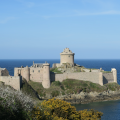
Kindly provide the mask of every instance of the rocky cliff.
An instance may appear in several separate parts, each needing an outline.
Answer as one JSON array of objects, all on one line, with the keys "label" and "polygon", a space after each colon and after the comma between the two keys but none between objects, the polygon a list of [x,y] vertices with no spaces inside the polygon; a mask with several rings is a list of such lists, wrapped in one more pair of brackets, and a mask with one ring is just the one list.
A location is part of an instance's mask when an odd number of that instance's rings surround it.
[{"label": "rocky cliff", "polygon": [[59,96],[55,97],[55,98],[64,100],[71,103],[72,104],[84,104],[93,102],[108,101],[112,100],[116,100],[120,99],[120,90],[113,91],[109,90],[99,93],[100,92],[92,92],[88,93],[84,92],[80,92],[80,94],[72,94]]}]

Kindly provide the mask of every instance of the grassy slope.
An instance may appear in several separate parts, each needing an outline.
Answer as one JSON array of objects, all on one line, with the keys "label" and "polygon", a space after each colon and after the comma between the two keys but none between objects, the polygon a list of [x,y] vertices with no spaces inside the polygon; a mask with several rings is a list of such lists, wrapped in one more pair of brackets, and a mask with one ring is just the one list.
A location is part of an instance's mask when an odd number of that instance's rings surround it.
[{"label": "grassy slope", "polygon": [[25,80],[22,81],[22,86],[21,91],[26,94],[30,95],[32,98],[36,100],[39,99],[38,94],[35,90],[33,85],[31,85],[33,86],[29,85],[29,83]]},{"label": "grassy slope", "polygon": [[[31,96],[32,96],[33,99],[38,100],[39,100],[38,96],[43,97],[49,96],[54,97],[59,95],[72,94],[80,93],[81,91],[85,92],[89,92],[93,91],[100,92],[107,91],[109,89],[113,91],[120,89],[120,85],[119,85],[116,83],[110,83],[106,84],[103,86],[87,81],[77,80],[71,79],[67,79],[62,82],[56,81],[55,81],[51,83],[51,87],[47,89],[43,88],[42,84],[40,83],[35,82],[31,81],[28,82],[24,80],[23,83],[23,85],[21,89],[22,92]],[[4,86],[5,88],[5,86],[1,81],[0,86]]]},{"label": "grassy slope", "polygon": [[40,83],[35,82],[31,81],[28,82],[31,87],[32,85],[32,87],[38,94],[39,95],[42,97],[43,95],[43,97],[48,96],[54,97],[55,96],[67,94],[80,93],[81,91],[85,92],[89,92],[93,91],[100,92],[107,91],[109,89],[115,91],[116,89],[120,89],[120,85],[119,85],[116,83],[110,83],[106,84],[103,86],[102,86],[98,84],[93,83],[88,81],[77,80],[71,79],[67,79],[62,82],[56,81],[55,81],[51,83],[51,87],[47,89],[43,88],[42,84]]}]

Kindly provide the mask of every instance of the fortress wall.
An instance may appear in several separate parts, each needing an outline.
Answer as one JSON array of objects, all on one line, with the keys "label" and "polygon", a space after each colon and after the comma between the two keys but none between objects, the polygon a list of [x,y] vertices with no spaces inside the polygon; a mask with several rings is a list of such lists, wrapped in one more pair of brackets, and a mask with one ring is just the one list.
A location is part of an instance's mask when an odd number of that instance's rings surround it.
[{"label": "fortress wall", "polygon": [[18,75],[24,76],[24,68],[14,68],[14,76],[20,76]]},{"label": "fortress wall", "polygon": [[98,83],[99,85],[99,71],[98,73],[96,72],[97,73],[93,72],[85,72],[87,73],[83,72],[78,72],[80,73],[71,73],[73,74],[69,73],[68,72],[67,77],[70,79],[76,79],[81,80],[90,81],[94,83]]},{"label": "fortress wall", "polygon": [[[75,79],[79,80],[90,81],[94,83],[97,83],[102,85],[103,81],[102,76],[103,75],[99,73],[101,72],[78,72],[76,73],[67,73],[59,74],[55,74],[55,81],[60,81],[61,82],[65,79]],[[53,79],[52,77],[54,76],[50,77]]]},{"label": "fortress wall", "polygon": [[54,81],[60,81],[61,83],[64,79],[64,74],[55,74],[55,77],[53,76],[55,78],[51,78],[56,80]]},{"label": "fortress wall", "polygon": [[30,78],[30,71],[28,67],[23,67],[25,68],[14,68],[14,76],[22,76],[22,80],[24,77],[28,82]]},{"label": "fortress wall", "polygon": [[82,69],[86,72],[90,72],[90,69]]},{"label": "fortress wall", "polygon": [[114,82],[113,73],[103,73],[103,84],[110,83],[110,82]]},{"label": "fortress wall", "polygon": [[56,66],[57,68],[61,66],[60,63],[56,63]]},{"label": "fortress wall", "polygon": [[18,90],[20,90],[20,88],[22,84],[22,77],[18,76],[17,77],[13,76],[0,76],[0,81],[1,81],[5,83],[5,85],[9,85],[15,89]]},{"label": "fortress wall", "polygon": [[52,66],[52,68],[59,67],[61,66],[60,63],[54,63]]},{"label": "fortress wall", "polygon": [[34,81],[35,82],[42,82],[43,78],[43,68],[30,68],[30,80]]},{"label": "fortress wall", "polygon": [[98,69],[91,69],[91,72],[100,72],[100,70]]},{"label": "fortress wall", "polygon": [[[98,69],[91,69],[91,72],[100,72],[100,70]],[[82,69],[86,72],[90,72],[90,69]]]}]

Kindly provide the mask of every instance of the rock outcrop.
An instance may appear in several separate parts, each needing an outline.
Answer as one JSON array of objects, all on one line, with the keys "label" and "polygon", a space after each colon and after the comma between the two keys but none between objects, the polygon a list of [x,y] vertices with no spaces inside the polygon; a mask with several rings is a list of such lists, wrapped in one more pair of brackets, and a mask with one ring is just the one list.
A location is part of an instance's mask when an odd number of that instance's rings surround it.
[{"label": "rock outcrop", "polygon": [[64,100],[71,103],[72,104],[84,104],[93,102],[108,101],[112,100],[116,100],[120,99],[120,90],[113,91],[109,90],[105,91],[100,93],[96,92],[85,93],[87,92],[80,92],[80,94],[75,94],[63,95],[55,97],[55,98],[59,99]]}]

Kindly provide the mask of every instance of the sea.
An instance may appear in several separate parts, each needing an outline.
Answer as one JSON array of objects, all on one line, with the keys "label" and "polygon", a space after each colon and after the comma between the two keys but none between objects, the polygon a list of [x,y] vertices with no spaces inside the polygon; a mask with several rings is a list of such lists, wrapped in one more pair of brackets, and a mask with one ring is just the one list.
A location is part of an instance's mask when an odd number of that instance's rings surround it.
[{"label": "sea", "polygon": [[[75,105],[77,111],[85,109],[92,109],[97,110],[103,112],[103,116],[102,116],[101,120],[120,120],[120,100],[115,100],[117,101],[111,101],[97,102],[86,104],[74,104],[74,107]],[[94,68],[99,69],[101,68],[106,71],[111,71],[111,68],[116,68],[117,72],[117,79],[119,86],[120,84],[120,59],[75,59],[74,61],[75,63],[85,67],[88,68]],[[0,59],[0,67],[2,68],[6,68],[11,76],[14,76],[14,67],[19,67],[24,66],[22,67],[30,66],[28,67],[32,66],[34,60],[35,63],[43,63],[47,62],[50,63],[50,67],[52,67],[52,64],[55,63],[60,63],[60,60],[58,59],[33,59],[35,60],[29,59]]]}]

